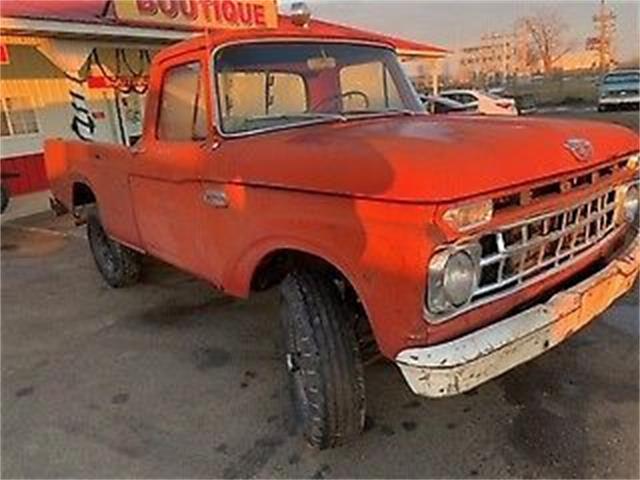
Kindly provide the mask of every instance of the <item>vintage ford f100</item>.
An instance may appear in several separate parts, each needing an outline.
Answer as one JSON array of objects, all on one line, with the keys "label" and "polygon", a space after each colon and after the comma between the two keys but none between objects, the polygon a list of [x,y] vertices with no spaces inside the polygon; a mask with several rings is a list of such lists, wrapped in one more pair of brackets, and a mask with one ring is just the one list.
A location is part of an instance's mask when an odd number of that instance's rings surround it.
[{"label": "vintage ford f100", "polygon": [[364,364],[376,353],[396,362],[414,393],[436,398],[465,392],[548,350],[591,321],[634,284],[638,271],[638,134],[620,126],[578,121],[467,116],[434,117],[425,113],[391,46],[364,36],[320,35],[313,27],[223,31],[168,47],[153,58],[143,137],[135,146],[55,140],[46,142],[46,165],[53,193],[52,206],[87,223],[89,244],[100,274],[114,288],[138,281],[143,254],[156,257],[204,279],[231,296],[246,297],[252,292],[280,286],[284,351],[282,355],[308,442],[319,447],[333,446],[361,432],[365,416]]}]

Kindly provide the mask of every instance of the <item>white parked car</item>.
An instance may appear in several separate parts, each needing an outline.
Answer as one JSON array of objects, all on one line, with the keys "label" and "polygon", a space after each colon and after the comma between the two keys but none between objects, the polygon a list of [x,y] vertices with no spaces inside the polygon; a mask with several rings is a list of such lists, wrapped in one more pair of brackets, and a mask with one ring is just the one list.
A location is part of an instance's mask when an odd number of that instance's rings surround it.
[{"label": "white parked car", "polygon": [[457,89],[459,90],[449,90],[440,92],[440,96],[451,99],[470,107],[475,107],[478,113],[489,115],[518,115],[514,99],[504,98],[494,94],[475,90]]}]

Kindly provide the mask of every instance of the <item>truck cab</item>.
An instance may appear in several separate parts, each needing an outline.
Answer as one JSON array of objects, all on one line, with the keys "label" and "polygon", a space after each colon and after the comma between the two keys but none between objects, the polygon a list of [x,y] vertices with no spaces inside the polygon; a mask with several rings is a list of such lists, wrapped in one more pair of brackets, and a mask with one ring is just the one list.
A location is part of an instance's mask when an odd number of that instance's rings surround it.
[{"label": "truck cab", "polygon": [[245,297],[258,290],[277,288],[281,291],[283,344],[282,361],[290,378],[294,400],[308,442],[320,448],[338,445],[363,430],[366,406],[363,365],[378,354],[396,363],[415,393],[436,398],[465,392],[558,344],[587,323],[632,286],[638,272],[637,218],[638,214],[638,135],[622,127],[586,122],[515,118],[427,115],[398,62],[393,47],[362,35],[321,35],[310,28],[291,26],[274,31],[235,31],[203,36],[168,48],[154,58],[143,138],[134,147],[56,140],[47,141],[45,159],[57,211],[70,211],[80,223],[87,222],[89,243],[100,273],[113,288],[133,285],[139,278],[142,255],[151,255],[202,278],[229,295]]}]

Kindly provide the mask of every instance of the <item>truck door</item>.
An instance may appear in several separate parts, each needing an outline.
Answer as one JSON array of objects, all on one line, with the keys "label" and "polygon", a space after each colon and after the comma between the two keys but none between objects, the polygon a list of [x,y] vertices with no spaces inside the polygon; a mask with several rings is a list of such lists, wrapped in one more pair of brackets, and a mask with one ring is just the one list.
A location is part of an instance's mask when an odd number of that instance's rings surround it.
[{"label": "truck door", "polygon": [[210,153],[207,147],[207,117],[203,92],[202,67],[200,61],[185,62],[184,56],[179,64],[167,65],[161,81],[154,132],[145,131],[145,139],[134,158],[130,185],[137,223],[143,244],[147,251],[181,268],[203,276],[208,276],[203,270],[203,257],[206,253],[204,246],[205,236],[202,228],[203,204],[202,173]]}]

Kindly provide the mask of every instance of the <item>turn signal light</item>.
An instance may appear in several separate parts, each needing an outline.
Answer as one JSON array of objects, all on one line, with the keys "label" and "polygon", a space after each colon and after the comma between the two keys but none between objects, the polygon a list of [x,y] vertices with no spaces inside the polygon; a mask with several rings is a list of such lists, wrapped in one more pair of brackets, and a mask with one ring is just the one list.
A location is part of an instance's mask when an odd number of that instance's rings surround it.
[{"label": "turn signal light", "polygon": [[448,209],[443,215],[443,219],[454,228],[459,231],[463,231],[471,229],[489,222],[493,216],[493,203],[491,199],[481,201],[462,205]]}]

